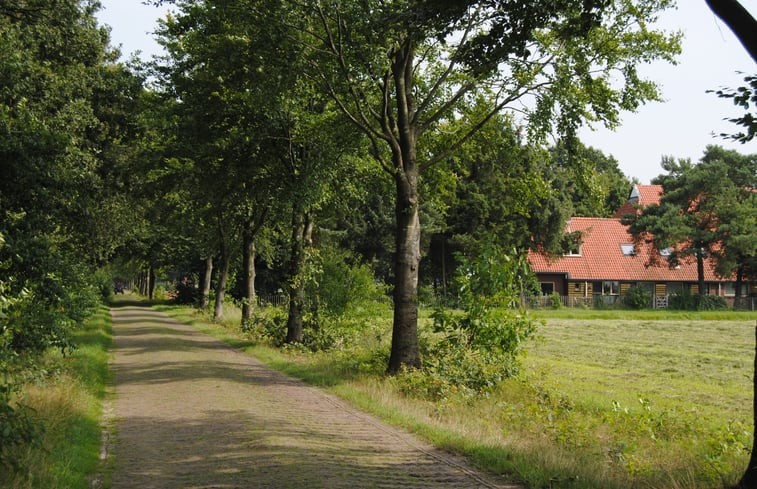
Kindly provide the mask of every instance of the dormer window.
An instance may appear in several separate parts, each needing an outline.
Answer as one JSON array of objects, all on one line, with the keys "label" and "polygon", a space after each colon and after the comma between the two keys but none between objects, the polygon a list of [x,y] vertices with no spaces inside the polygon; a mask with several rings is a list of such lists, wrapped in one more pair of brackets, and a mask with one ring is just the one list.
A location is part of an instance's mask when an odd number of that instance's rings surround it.
[{"label": "dormer window", "polygon": [[624,256],[635,256],[636,253],[635,250],[634,244],[630,243],[622,243],[621,245],[620,243],[621,250]]},{"label": "dormer window", "polygon": [[672,253],[672,251],[670,247],[666,247],[668,248],[661,249],[659,250],[659,254],[664,257],[670,257]]}]

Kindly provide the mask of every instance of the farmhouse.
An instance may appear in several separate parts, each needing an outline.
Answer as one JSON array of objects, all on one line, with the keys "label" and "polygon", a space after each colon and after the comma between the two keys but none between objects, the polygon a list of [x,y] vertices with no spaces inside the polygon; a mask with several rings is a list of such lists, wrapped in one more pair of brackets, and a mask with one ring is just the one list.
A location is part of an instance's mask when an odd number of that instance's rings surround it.
[{"label": "farmhouse", "polygon": [[[683,262],[673,269],[664,262],[665,250],[661,250],[662,262],[659,266],[650,266],[650,250],[645,246],[635,246],[632,237],[619,219],[624,213],[635,212],[634,205],[647,205],[658,202],[663,188],[657,185],[635,185],[628,200],[613,218],[596,218],[574,217],[566,224],[566,233],[582,232],[581,244],[563,256],[551,257],[535,252],[529,252],[528,259],[539,280],[543,295],[559,294],[567,305],[590,305],[598,302],[613,303],[621,297],[633,286],[641,286],[652,293],[656,307],[666,307],[669,295],[687,292],[693,294],[699,293],[697,281],[697,266],[694,258]],[[705,294],[734,297],[735,289],[733,279],[726,279],[716,276],[712,261],[705,259]],[[744,284],[749,295],[757,294],[757,286],[753,284]]]}]

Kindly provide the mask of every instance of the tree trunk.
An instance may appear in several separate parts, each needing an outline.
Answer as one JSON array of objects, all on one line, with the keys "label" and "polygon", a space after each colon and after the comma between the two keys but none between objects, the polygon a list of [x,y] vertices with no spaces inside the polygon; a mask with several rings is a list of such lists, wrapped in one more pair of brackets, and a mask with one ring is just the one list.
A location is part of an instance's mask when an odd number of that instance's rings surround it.
[{"label": "tree trunk", "polygon": [[287,323],[286,343],[301,343],[304,338],[304,327],[303,318],[305,306],[305,282],[304,278],[305,256],[305,249],[312,244],[312,230],[313,224],[310,218],[304,210],[296,207],[293,211],[292,222],[292,236],[288,291],[289,295],[289,313]]},{"label": "tree trunk", "polygon": [[737,0],[705,0],[711,10],[727,24],[737,37],[756,63],[757,61],[757,22],[745,8]]},{"label": "tree trunk", "polygon": [[251,320],[255,305],[256,298],[255,293],[255,259],[256,255],[255,238],[255,231],[251,220],[245,223],[245,227],[243,231],[243,264],[242,268],[243,278],[244,299],[242,307],[242,315],[241,322],[243,326]]},{"label": "tree trunk", "polygon": [[230,254],[226,243],[222,243],[221,248],[221,267],[216,288],[216,295],[215,300],[214,315],[213,317],[214,321],[220,321],[223,317],[223,304],[225,296],[225,292],[227,283],[230,264]]},{"label": "tree trunk", "polygon": [[397,225],[396,233],[394,302],[394,311],[391,352],[387,372],[396,374],[403,366],[420,367],[420,357],[418,347],[417,321],[418,317],[418,286],[421,230],[419,216],[419,204],[417,183],[417,168],[412,164],[409,170],[395,177],[397,193],[397,200],[395,209]]},{"label": "tree trunk", "polygon": [[743,279],[745,266],[743,263],[737,267],[737,273],[735,285],[735,296],[737,301],[741,298],[742,294],[742,289]]},{"label": "tree trunk", "polygon": [[208,307],[209,303],[209,299],[211,284],[212,275],[213,269],[213,257],[209,256],[205,261],[205,269],[202,278],[201,290],[200,305],[200,309],[204,311]]},{"label": "tree trunk", "polygon": [[152,300],[154,299],[155,283],[156,278],[155,275],[155,270],[153,265],[151,263],[148,270],[148,284],[149,299]]},{"label": "tree trunk", "polygon": [[736,487],[742,489],[752,489],[757,488],[757,321],[755,327],[755,338],[756,344],[753,370],[753,427],[755,430],[755,434],[749,462],[744,474]]},{"label": "tree trunk", "polygon": [[704,258],[702,252],[697,252],[696,255],[697,265],[698,289],[698,295],[705,295],[705,289],[704,266]]},{"label": "tree trunk", "polygon": [[397,200],[395,205],[396,225],[394,312],[391,352],[387,372],[396,373],[404,366],[415,368],[420,367],[420,356],[418,348],[417,322],[418,316],[418,278],[419,274],[421,230],[419,216],[419,199],[418,184],[419,170],[416,159],[419,130],[415,116],[417,108],[413,96],[414,44],[409,41],[397,49],[394,54],[391,67],[397,106],[396,128],[397,136],[392,151]]}]

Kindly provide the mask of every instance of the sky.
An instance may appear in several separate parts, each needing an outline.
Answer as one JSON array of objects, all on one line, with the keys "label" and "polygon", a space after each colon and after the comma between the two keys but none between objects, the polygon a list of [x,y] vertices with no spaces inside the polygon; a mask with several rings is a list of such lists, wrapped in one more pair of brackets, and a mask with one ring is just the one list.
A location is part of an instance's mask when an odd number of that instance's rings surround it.
[{"label": "sky", "polygon": [[[704,0],[679,0],[679,8],[663,13],[658,25],[666,30],[679,31],[684,33],[683,52],[676,65],[660,62],[638,67],[641,75],[658,83],[661,87],[664,103],[651,102],[643,106],[635,113],[623,113],[621,125],[612,131],[599,127],[594,130],[587,128],[580,133],[582,142],[616,158],[623,173],[630,178],[646,183],[664,172],[660,165],[662,157],[688,158],[695,162],[700,159],[707,145],[715,144],[744,153],[757,153],[757,140],[744,144],[729,141],[714,135],[724,132],[736,132],[739,127],[723,119],[742,115],[732,102],[705,91],[742,86],[744,75],[757,73],[757,67],[727,26],[710,11]],[[156,19],[164,16],[171,8],[142,5],[142,0],[101,0],[104,9],[97,15],[101,23],[111,27],[111,44],[120,48],[125,59],[138,50],[142,59],[148,59],[154,54],[159,54],[161,49],[152,36]],[[757,0],[742,0],[741,4],[757,17]]]}]

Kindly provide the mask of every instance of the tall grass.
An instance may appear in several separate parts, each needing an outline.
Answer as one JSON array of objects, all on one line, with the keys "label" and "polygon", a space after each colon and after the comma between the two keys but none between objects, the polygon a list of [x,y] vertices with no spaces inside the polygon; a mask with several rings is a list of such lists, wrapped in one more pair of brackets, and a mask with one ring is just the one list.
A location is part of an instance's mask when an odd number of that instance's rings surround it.
[{"label": "tall grass", "polygon": [[88,320],[75,332],[73,339],[78,348],[71,355],[64,357],[57,351],[49,351],[42,361],[44,365],[44,374],[25,385],[18,400],[32,408],[34,420],[40,428],[40,436],[37,444],[21,448],[15,457],[23,468],[22,473],[12,473],[0,467],[0,487],[11,489],[85,489],[92,487],[92,477],[97,473],[100,461],[101,426],[100,422],[108,377],[107,352],[111,342],[111,323],[108,308],[102,305],[93,317]]},{"label": "tall grass", "polygon": [[[483,397],[448,391],[442,399],[424,399],[408,394],[406,378],[384,376],[391,322],[389,313],[365,320],[370,324],[362,333],[363,342],[316,354],[296,348],[274,349],[241,332],[235,321],[215,326],[189,309],[166,308],[168,312],[226,339],[279,369],[324,387],[363,408],[423,436],[443,448],[468,455],[476,464],[534,488],[628,489],[635,488],[714,489],[735,483],[746,464],[753,431],[751,424],[751,372],[754,350],[755,313],[697,313],[601,311],[548,311],[538,339],[529,343],[524,375],[501,383],[496,389]],[[429,327],[426,314],[420,329]]]}]

